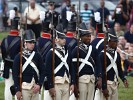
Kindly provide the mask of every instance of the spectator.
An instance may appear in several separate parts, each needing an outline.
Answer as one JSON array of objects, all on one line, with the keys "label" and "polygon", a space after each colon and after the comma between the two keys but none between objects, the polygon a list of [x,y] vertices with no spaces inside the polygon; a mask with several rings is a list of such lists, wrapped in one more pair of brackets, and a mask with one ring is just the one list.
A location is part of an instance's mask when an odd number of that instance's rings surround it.
[{"label": "spectator", "polygon": [[124,65],[125,72],[124,70],[125,75],[127,75],[129,64],[128,57],[127,53],[128,55],[128,51],[129,49],[130,43],[127,42],[125,45],[124,51],[123,54],[125,54]]},{"label": "spectator", "polygon": [[36,38],[36,40],[39,36],[40,38],[41,26],[39,18],[40,14],[40,10],[35,4],[35,0],[30,0],[30,4],[29,7],[26,8],[24,12],[24,15],[27,19],[26,23],[27,21],[27,29],[32,29],[32,30],[35,34]]},{"label": "spectator", "polygon": [[119,3],[120,4],[123,6],[123,11],[126,12],[128,11],[128,4],[129,0],[120,0]]},{"label": "spectator", "polygon": [[125,71],[124,65],[125,55],[123,52],[123,48],[121,44],[118,44],[117,47],[117,51],[120,55],[121,59],[121,65],[123,66],[121,66],[123,71]]},{"label": "spectator", "polygon": [[133,43],[130,43],[130,46],[133,47]]},{"label": "spectator", "polygon": [[121,29],[121,27],[119,23],[115,23],[114,28],[115,32],[118,37],[122,35],[124,35],[124,33]]},{"label": "spectator", "polygon": [[128,20],[128,13],[125,9],[124,11],[124,8],[122,4],[118,4],[115,10],[114,9],[114,14],[112,15],[112,19],[116,20],[113,22],[117,23],[115,22],[120,23],[121,27],[121,28],[125,33],[126,29],[126,24]]},{"label": "spectator", "polygon": [[83,24],[84,22],[88,28],[91,24],[91,18],[93,15],[92,9],[91,11],[89,8],[89,6],[86,2],[84,5],[84,10],[81,10],[80,16],[81,16]]},{"label": "spectator", "polygon": [[63,10],[67,5],[67,1],[69,0],[61,0],[63,1],[61,7]]},{"label": "spectator", "polygon": [[48,9],[45,13],[45,18],[43,22],[43,29],[46,31],[51,31],[50,33],[52,34],[53,33],[51,30],[52,27],[56,28],[57,25],[59,21],[60,21],[58,17],[59,17],[59,13],[55,11],[55,6],[54,1],[53,3],[52,1],[48,3]]},{"label": "spectator", "polygon": [[[105,7],[105,3],[104,0],[101,0],[100,2],[101,8],[100,8],[96,11],[100,12],[101,20],[102,23],[103,19],[103,14],[104,16],[104,22],[108,23],[109,18],[108,18],[110,14],[109,10]],[[104,11],[104,15],[103,13]]]},{"label": "spectator", "polygon": [[124,37],[124,36],[119,36],[118,38],[118,42],[122,47],[122,49],[123,51],[126,43],[126,41]]},{"label": "spectator", "polygon": [[128,52],[128,48],[130,47],[130,43],[127,42],[125,45],[125,48],[124,49],[127,54]]},{"label": "spectator", "polygon": [[0,32],[4,31],[3,30],[3,16],[6,15],[7,7],[7,1],[5,0],[0,0]]},{"label": "spectator", "polygon": [[[129,46],[129,48],[128,48],[128,52],[130,56],[128,57],[128,61],[131,63],[132,63],[132,65],[133,65],[133,47]],[[132,67],[133,67],[133,66]]]},{"label": "spectator", "polygon": [[133,1],[129,1],[129,20],[127,24],[127,29],[130,29],[130,27],[133,22]]},{"label": "spectator", "polygon": [[63,29],[65,29],[66,31],[68,23],[67,16],[67,11],[70,11],[71,7],[71,4],[70,0],[67,0],[66,3],[66,7],[62,9],[61,14],[62,20],[61,18],[62,21]]},{"label": "spectator", "polygon": [[124,36],[127,42],[132,43],[133,43],[133,24],[131,24],[130,30],[125,33]]},{"label": "spectator", "polygon": [[[68,21],[67,32],[71,32],[69,31],[74,32],[76,31],[76,27],[77,19],[78,19],[77,12],[75,10],[75,5],[71,5],[71,10],[72,14],[70,20]],[[80,22],[80,19],[79,20]]]},{"label": "spectator", "polygon": [[[14,7],[13,9],[15,12],[15,17],[21,17],[21,14],[19,12],[17,7]],[[7,20],[9,27],[11,24],[11,20],[9,18],[8,21]]]},{"label": "spectator", "polygon": [[127,51],[128,53],[127,59],[128,57],[127,62],[127,69],[128,75],[132,76],[133,74],[133,47],[129,46]]}]

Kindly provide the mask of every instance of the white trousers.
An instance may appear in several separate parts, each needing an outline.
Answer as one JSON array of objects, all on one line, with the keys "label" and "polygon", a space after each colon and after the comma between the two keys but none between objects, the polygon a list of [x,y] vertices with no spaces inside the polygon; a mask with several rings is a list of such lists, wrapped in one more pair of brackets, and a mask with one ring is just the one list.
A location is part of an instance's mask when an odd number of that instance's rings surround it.
[{"label": "white trousers", "polygon": [[12,100],[12,95],[10,89],[10,88],[14,83],[12,76],[12,73],[9,73],[9,78],[7,79],[5,79],[5,91],[4,92],[5,100]]},{"label": "white trousers", "polygon": [[22,100],[39,100],[39,92],[35,94],[34,94],[32,89],[30,90],[26,90],[22,89]]},{"label": "white trousers", "polygon": [[93,100],[94,96],[94,94],[95,84],[91,82],[87,83],[80,83],[79,81],[79,93],[80,91],[79,96],[79,100]]},{"label": "white trousers", "polygon": [[[109,95],[108,100],[118,100],[118,89],[117,88],[118,86],[119,85],[114,82],[115,83],[107,85],[107,88],[109,92]],[[102,99],[100,100],[106,100],[106,99],[102,94]],[[128,98],[127,97],[127,99],[128,99]]]},{"label": "white trousers", "polygon": [[103,95],[102,90],[97,89],[95,92],[94,100],[102,100],[103,96],[102,98]]}]

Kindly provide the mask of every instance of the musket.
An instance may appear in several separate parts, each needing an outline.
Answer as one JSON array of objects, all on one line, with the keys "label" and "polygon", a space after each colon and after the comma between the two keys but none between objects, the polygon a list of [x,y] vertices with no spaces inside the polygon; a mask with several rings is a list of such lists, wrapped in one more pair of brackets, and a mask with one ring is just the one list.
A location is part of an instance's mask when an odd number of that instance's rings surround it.
[{"label": "musket", "polygon": [[[23,38],[22,38],[23,34],[21,33],[21,36],[20,36],[21,37],[21,41],[20,41],[20,74],[19,74],[19,77],[20,77],[20,91],[22,93],[22,47],[23,47],[23,42],[22,41],[23,41]],[[20,8],[22,8],[21,0],[20,0]],[[20,30],[21,30],[21,22],[20,22]],[[20,9],[21,10],[21,9]],[[21,12],[21,11],[20,11]],[[20,19],[21,20],[21,19]]]},{"label": "musket", "polygon": [[76,91],[76,95],[75,95],[77,100],[78,100],[79,96],[79,48],[80,42],[79,33],[79,29],[78,29],[80,22],[80,0],[79,1],[79,7],[77,7],[77,14],[78,18],[76,26],[77,28],[77,65],[76,69],[77,67],[76,74],[76,86],[77,90]]},{"label": "musket", "polygon": [[[26,19],[25,30],[27,30],[27,12],[26,15]],[[29,0],[28,2],[28,14],[29,12]]]},{"label": "musket", "polygon": [[[55,60],[55,34],[54,29],[53,20],[54,16],[53,18],[53,11],[52,13],[52,18],[51,25],[51,29],[52,39],[53,37],[52,42],[52,49],[53,47],[52,55],[52,75],[53,87],[55,83],[54,84],[55,78],[54,74]],[[51,98],[54,100],[54,97]]]},{"label": "musket", "polygon": [[23,41],[22,43],[23,40],[21,36],[20,49],[20,76],[19,74],[20,78],[20,92],[22,92],[22,53]]},{"label": "musket", "polygon": [[[104,18],[104,9],[103,7],[103,11],[102,15],[103,13],[102,17],[103,15],[102,23],[102,27],[104,34],[104,74],[105,80],[105,84],[107,84],[107,72],[106,74],[107,63],[106,50],[107,46],[106,48],[108,34],[106,33],[109,31],[105,30],[108,28],[105,29]],[[106,97],[106,100],[108,100],[108,97]]]},{"label": "musket", "polygon": [[22,12],[22,0],[19,0],[19,8],[21,14]]}]

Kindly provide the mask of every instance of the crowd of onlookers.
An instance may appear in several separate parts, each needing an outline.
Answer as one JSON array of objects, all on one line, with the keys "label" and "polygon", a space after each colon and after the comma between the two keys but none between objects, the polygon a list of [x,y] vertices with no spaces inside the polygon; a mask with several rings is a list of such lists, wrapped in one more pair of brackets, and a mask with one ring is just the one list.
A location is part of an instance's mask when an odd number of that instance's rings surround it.
[{"label": "crowd of onlookers", "polygon": [[[115,19],[114,29],[119,41],[118,42],[118,47],[117,49],[120,54],[121,58],[122,68],[126,76],[127,75],[131,75],[133,76],[133,49],[133,1],[131,0],[120,0],[116,8],[112,17],[113,18]],[[120,8],[121,12],[120,13],[118,8]]]}]

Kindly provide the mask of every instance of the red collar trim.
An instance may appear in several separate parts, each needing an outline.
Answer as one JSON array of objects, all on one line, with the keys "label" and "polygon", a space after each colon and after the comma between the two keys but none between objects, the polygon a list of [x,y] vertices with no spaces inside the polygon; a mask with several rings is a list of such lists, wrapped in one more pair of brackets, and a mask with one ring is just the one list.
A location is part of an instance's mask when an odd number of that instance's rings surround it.
[{"label": "red collar trim", "polygon": [[73,32],[67,32],[66,34],[66,38],[67,37],[73,38],[75,33]]},{"label": "red collar trim", "polygon": [[19,35],[19,31],[17,30],[11,30],[10,33],[10,35],[14,35],[15,36]]},{"label": "red collar trim", "polygon": [[100,38],[104,38],[104,33],[98,33],[97,37]]},{"label": "red collar trim", "polygon": [[49,33],[45,33],[43,32],[41,36],[43,38],[51,39],[49,38],[51,38],[51,34]]}]

